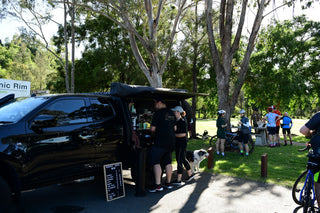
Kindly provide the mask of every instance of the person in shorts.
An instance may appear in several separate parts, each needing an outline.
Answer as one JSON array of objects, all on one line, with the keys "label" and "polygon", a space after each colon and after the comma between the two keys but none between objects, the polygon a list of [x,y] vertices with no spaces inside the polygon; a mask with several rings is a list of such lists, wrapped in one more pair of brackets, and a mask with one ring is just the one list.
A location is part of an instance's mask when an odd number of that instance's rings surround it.
[{"label": "person in shorts", "polygon": [[269,138],[270,146],[271,147],[276,147],[275,137],[276,131],[276,121],[278,117],[278,114],[271,112],[273,111],[272,107],[268,107],[268,112],[265,116],[264,118],[267,122],[267,129]]},{"label": "person in shorts", "polygon": [[224,119],[225,115],[225,110],[219,110],[218,113],[218,118],[216,124],[217,130],[217,134],[216,151],[219,156],[221,150],[221,155],[224,156],[225,156],[224,149],[225,149],[226,133],[226,129],[227,125]]},{"label": "person in shorts", "polygon": [[[314,153],[319,153],[320,151],[320,112],[317,112],[317,113],[313,115],[311,119],[303,126],[301,127],[300,132],[301,133],[306,136],[311,137],[311,138],[310,142]],[[315,187],[315,193],[318,205],[319,208],[320,202],[320,183],[319,172],[316,172],[314,175]]]},{"label": "person in shorts", "polygon": [[281,124],[283,136],[284,138],[284,146],[287,146],[287,135],[290,141],[290,145],[292,145],[292,142],[291,131],[290,131],[293,124],[292,121],[293,120],[289,117],[287,112],[285,112],[283,116],[284,117],[279,118],[279,120],[282,120],[282,124]]},{"label": "person in shorts", "polygon": [[245,115],[245,110],[241,109],[239,112],[241,117],[239,123],[240,128],[239,135],[239,139],[240,155],[243,155],[243,147],[242,143],[244,144],[245,152],[245,156],[249,156],[249,148],[248,143],[250,135],[250,127],[249,120]]},{"label": "person in shorts", "polygon": [[[278,119],[276,121],[276,129],[275,138],[276,146],[280,146],[280,134],[279,136],[280,130],[280,120]],[[273,105],[272,108],[273,111],[271,111],[279,116],[277,117],[280,118],[282,114],[279,110],[277,110],[275,105]]]},{"label": "person in shorts", "polygon": [[[151,125],[151,131],[155,138],[153,146],[151,148],[150,154],[151,164],[153,168],[155,179],[155,185],[148,190],[151,192],[162,191],[164,187],[168,189],[172,188],[171,180],[172,172],[172,151],[174,147],[175,141],[176,119],[174,113],[169,109],[167,107],[163,99],[158,99],[154,102],[156,111],[153,115]],[[162,187],[161,182],[162,170],[161,165],[165,166],[166,178],[166,182]]]}]

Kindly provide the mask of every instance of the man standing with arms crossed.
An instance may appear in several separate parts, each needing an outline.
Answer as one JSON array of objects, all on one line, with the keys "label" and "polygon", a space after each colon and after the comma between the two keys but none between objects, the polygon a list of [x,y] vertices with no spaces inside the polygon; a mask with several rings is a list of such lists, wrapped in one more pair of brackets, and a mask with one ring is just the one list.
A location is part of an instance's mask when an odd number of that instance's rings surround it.
[{"label": "man standing with arms crossed", "polygon": [[[150,152],[151,156],[150,157],[153,168],[155,179],[155,185],[148,190],[151,192],[162,191],[164,187],[168,189],[172,188],[171,180],[172,172],[172,151],[174,147],[175,142],[175,138],[176,120],[174,113],[169,109],[167,107],[163,99],[159,98],[155,100],[155,110],[159,110],[154,113],[151,124],[151,131],[155,136],[155,140]],[[162,188],[161,182],[161,178],[162,170],[161,165],[165,165],[166,178],[166,182]]]}]

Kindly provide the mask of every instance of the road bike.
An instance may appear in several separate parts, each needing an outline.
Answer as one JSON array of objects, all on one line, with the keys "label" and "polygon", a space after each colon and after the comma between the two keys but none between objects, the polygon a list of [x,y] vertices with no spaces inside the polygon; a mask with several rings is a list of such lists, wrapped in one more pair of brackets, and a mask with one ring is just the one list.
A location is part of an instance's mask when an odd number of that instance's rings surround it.
[{"label": "road bike", "polygon": [[[239,151],[239,140],[238,142],[239,134],[239,130],[235,131],[229,132],[226,132],[226,139],[225,146],[225,150],[230,151]],[[197,134],[197,136],[200,136],[202,140],[203,139],[209,139],[209,145],[215,147],[215,144],[217,140],[217,135],[211,136],[209,135],[207,130],[206,129],[202,135]],[[249,154],[250,154],[254,151],[255,143],[252,139],[251,133],[249,136],[248,147],[249,145]],[[243,144],[242,144],[243,146],[245,145]]]},{"label": "road bike", "polygon": [[294,184],[292,188],[292,197],[295,203],[299,205],[294,211],[294,212],[298,212],[298,210],[302,208],[303,209],[303,213],[311,213],[318,212],[319,208],[318,208],[314,205],[315,203],[315,196],[314,179],[314,175],[319,169],[319,160],[320,156],[318,153],[314,153],[310,144],[303,149],[299,149],[299,151],[308,151],[307,157],[308,157],[307,169],[298,177]]}]

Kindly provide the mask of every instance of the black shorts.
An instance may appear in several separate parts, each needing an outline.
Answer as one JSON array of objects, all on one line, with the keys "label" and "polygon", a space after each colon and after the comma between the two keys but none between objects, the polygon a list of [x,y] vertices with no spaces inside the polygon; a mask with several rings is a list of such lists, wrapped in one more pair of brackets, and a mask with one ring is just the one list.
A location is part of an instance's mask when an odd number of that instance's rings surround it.
[{"label": "black shorts", "polygon": [[241,142],[245,144],[248,144],[249,138],[249,134],[243,134],[240,130],[239,135],[238,139],[240,143]]},{"label": "black shorts", "polygon": [[283,134],[291,134],[290,128],[283,128],[282,131]]},{"label": "black shorts", "polygon": [[153,146],[152,148],[151,146],[150,157],[150,162],[151,166],[153,166],[157,164],[160,164],[165,166],[169,164],[171,164],[172,160],[172,152],[169,150],[164,149],[159,147]]},{"label": "black shorts", "polygon": [[276,132],[274,133],[279,134],[280,130],[280,126],[276,126]]},{"label": "black shorts", "polygon": [[267,127],[268,134],[271,135],[275,135],[276,133],[276,127]]}]

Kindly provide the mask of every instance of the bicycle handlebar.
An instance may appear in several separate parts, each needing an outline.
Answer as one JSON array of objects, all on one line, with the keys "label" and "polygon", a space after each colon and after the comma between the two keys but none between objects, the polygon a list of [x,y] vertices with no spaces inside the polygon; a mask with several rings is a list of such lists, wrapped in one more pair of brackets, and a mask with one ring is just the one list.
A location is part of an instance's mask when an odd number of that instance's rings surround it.
[{"label": "bicycle handlebar", "polygon": [[300,152],[308,150],[311,148],[311,144],[308,144],[305,148],[297,150]]}]

